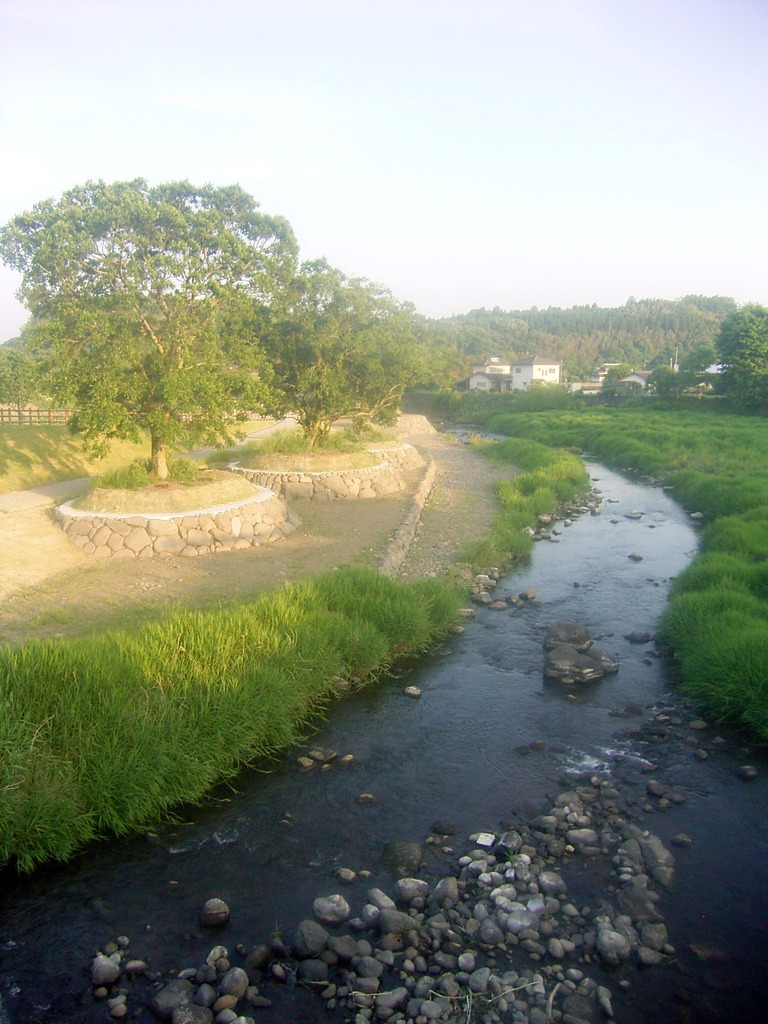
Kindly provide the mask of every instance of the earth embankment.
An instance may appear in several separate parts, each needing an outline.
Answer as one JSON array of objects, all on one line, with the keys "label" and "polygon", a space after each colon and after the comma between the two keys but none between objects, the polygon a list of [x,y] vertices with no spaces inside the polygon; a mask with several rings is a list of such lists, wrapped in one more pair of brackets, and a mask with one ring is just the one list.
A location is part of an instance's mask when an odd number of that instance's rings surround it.
[{"label": "earth embankment", "polygon": [[[166,558],[129,560],[113,563],[96,562],[71,545],[53,519],[54,506],[85,488],[84,480],[0,496],[0,603],[0,639],[15,641],[31,637],[75,635],[97,628],[127,627],[149,621],[164,609],[181,604],[200,607],[253,594],[349,563],[374,566],[409,510],[413,494],[423,474],[424,468],[407,473],[408,490],[376,501],[349,501],[301,504],[302,526],[283,542],[258,549],[195,559]],[[401,416],[396,428],[398,438],[413,443],[426,458],[435,461],[435,482],[421,516],[415,539],[397,575],[404,580],[451,571],[464,545],[486,533],[498,508],[493,486],[496,480],[514,475],[514,467],[496,467],[466,444],[436,431],[423,416]]]}]

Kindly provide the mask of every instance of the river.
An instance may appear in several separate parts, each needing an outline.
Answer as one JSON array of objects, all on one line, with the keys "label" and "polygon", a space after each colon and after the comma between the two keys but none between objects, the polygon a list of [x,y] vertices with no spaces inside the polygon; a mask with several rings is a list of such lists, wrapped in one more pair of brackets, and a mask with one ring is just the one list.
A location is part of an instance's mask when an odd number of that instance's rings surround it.
[{"label": "river", "polygon": [[[199,908],[211,895],[225,899],[232,909],[232,921],[216,942],[251,945],[278,933],[289,936],[317,897],[339,891],[335,873],[341,867],[372,873],[343,890],[350,903],[361,905],[371,885],[392,886],[381,852],[390,840],[424,841],[436,819],[453,823],[457,850],[472,831],[498,830],[500,821],[536,815],[562,782],[594,769],[635,793],[639,823],[668,841],[681,831],[691,836],[691,846],[677,850],[675,882],[663,899],[664,917],[677,954],[672,963],[636,974],[625,991],[613,987],[617,1021],[636,1024],[649,1019],[702,1024],[751,1018],[768,995],[764,958],[768,948],[768,767],[760,752],[739,750],[739,740],[721,732],[726,744],[712,746],[713,725],[695,740],[711,752],[706,762],[695,759],[686,728],[695,713],[679,704],[649,643],[632,643],[627,634],[653,631],[672,580],[696,553],[696,534],[689,518],[667,493],[591,463],[590,472],[604,499],[601,514],[580,516],[552,542],[537,543],[529,566],[500,583],[500,594],[533,589],[537,599],[512,612],[479,608],[464,630],[402,677],[388,680],[340,701],[311,741],[354,758],[346,767],[335,760],[326,771],[298,772],[294,750],[269,773],[247,771],[201,809],[190,809],[179,823],[150,835],[96,845],[66,866],[45,868],[28,880],[0,875],[0,1024],[88,1024],[109,1019],[107,1009],[86,999],[90,959],[106,941],[127,934],[133,954],[163,972],[201,963],[214,940],[196,925]],[[620,663],[620,672],[570,698],[561,688],[543,683],[543,637],[549,623],[563,618],[584,623]],[[319,1004],[296,992],[280,995],[256,1018],[264,1024],[327,1020]],[[649,757],[686,801],[665,811],[644,811]],[[661,706],[681,723],[675,736],[651,748],[643,727]],[[746,783],[735,769],[747,758],[759,767],[758,777]],[[583,883],[594,890],[605,882],[595,869]],[[405,686],[419,687],[421,698],[404,696]],[[137,1020],[155,1020],[146,1010]]]}]

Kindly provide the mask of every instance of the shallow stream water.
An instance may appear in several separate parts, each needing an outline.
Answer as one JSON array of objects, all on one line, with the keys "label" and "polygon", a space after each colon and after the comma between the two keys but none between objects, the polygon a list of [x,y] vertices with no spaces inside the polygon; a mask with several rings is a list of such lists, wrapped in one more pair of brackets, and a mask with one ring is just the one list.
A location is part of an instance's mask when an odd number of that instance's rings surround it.
[{"label": "shallow stream water", "polygon": [[[638,822],[665,840],[682,831],[693,839],[689,848],[676,851],[675,883],[662,904],[671,940],[679,952],[673,963],[633,976],[626,992],[612,986],[617,1019],[630,1024],[651,1020],[704,1024],[750,1018],[768,997],[768,768],[758,753],[737,750],[739,741],[725,735],[727,746],[700,763],[684,737],[650,749],[639,728],[659,705],[677,701],[650,644],[631,643],[625,635],[654,630],[672,579],[695,553],[696,537],[689,519],[665,492],[591,465],[593,480],[605,497],[601,515],[582,515],[553,542],[536,544],[530,566],[499,584],[501,595],[533,588],[537,600],[516,611],[479,609],[464,631],[407,674],[340,701],[312,741],[355,758],[346,768],[335,761],[327,771],[298,772],[294,750],[271,773],[246,772],[201,810],[190,810],[181,823],[152,835],[96,845],[67,866],[44,869],[29,880],[0,875],[0,1024],[88,1024],[109,1019],[106,1007],[89,1002],[87,969],[97,948],[119,935],[130,936],[132,953],[163,972],[201,963],[213,943],[252,945],[278,933],[288,937],[318,896],[340,891],[335,875],[340,866],[372,873],[344,889],[344,896],[359,910],[371,885],[392,886],[381,852],[393,839],[423,842],[435,820],[453,823],[457,850],[472,831],[498,830],[500,821],[536,815],[563,780],[592,769],[637,792]],[[620,663],[620,672],[570,698],[561,688],[543,683],[543,638],[548,624],[561,618],[584,623]],[[288,992],[256,1018],[266,1024],[326,1020],[319,1003]],[[663,813],[642,811],[649,757],[687,801]],[[215,938],[197,926],[198,910],[211,895],[223,898],[232,908],[231,923]],[[583,883],[587,898],[608,881],[598,867],[585,865]],[[735,772],[746,757],[761,770],[757,779],[744,783]],[[439,873],[447,856],[426,845],[427,872]],[[418,699],[403,695],[406,685],[422,689]],[[363,792],[375,798],[370,804],[357,801]]]}]

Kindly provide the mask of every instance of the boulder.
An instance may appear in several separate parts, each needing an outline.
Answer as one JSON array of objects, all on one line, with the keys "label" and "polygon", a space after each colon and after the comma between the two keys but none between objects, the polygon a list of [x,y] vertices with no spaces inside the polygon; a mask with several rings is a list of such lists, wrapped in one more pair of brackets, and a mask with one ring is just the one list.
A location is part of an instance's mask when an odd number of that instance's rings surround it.
[{"label": "boulder", "polygon": [[562,620],[552,623],[548,628],[544,643],[544,647],[547,651],[563,645],[572,647],[581,652],[588,650],[593,642],[591,633],[587,626],[568,621]]},{"label": "boulder", "polygon": [[582,684],[601,679],[606,672],[599,661],[581,652],[571,645],[559,645],[547,651],[544,667],[544,678],[552,680],[567,685]]},{"label": "boulder", "polygon": [[298,925],[292,944],[293,952],[299,960],[318,956],[326,949],[328,938],[328,932],[317,921],[305,920]]},{"label": "boulder", "polygon": [[422,849],[419,843],[407,841],[395,841],[386,845],[383,855],[383,861],[398,877],[413,876],[420,866],[422,858]]},{"label": "boulder", "polygon": [[162,1021],[172,1021],[174,1010],[178,1007],[191,1004],[194,996],[194,986],[189,980],[177,978],[170,981],[153,997],[150,1007],[154,1015]]},{"label": "boulder", "polygon": [[333,895],[316,899],[313,904],[313,911],[316,917],[321,921],[328,924],[336,924],[346,922],[350,916],[351,910],[349,905],[345,898],[339,894],[333,894]]},{"label": "boulder", "polygon": [[217,898],[212,898],[205,903],[200,913],[199,918],[200,924],[204,927],[216,927],[224,924],[229,920],[230,912],[228,905],[222,900]]}]

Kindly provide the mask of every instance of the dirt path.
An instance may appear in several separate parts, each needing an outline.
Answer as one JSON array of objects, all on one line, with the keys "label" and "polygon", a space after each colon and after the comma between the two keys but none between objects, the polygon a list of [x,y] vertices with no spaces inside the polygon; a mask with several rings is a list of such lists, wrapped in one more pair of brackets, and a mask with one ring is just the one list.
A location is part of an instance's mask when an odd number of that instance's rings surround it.
[{"label": "dirt path", "polygon": [[[244,597],[348,563],[375,566],[388,541],[403,520],[421,472],[409,476],[410,491],[387,499],[300,504],[302,527],[284,541],[249,551],[192,559],[177,558],[94,561],[68,543],[52,519],[53,506],[77,490],[77,482],[22,492],[25,497],[0,496],[0,640],[17,641],[28,637],[71,636],[103,628],[130,627],[152,620],[171,606],[202,607]],[[492,488],[495,480],[513,474],[512,468],[498,469],[468,447],[432,430],[422,417],[402,417],[397,433],[437,463],[436,482],[423,513],[416,540],[398,576],[405,579],[449,571],[459,551],[470,540],[486,533],[498,506]]]}]

